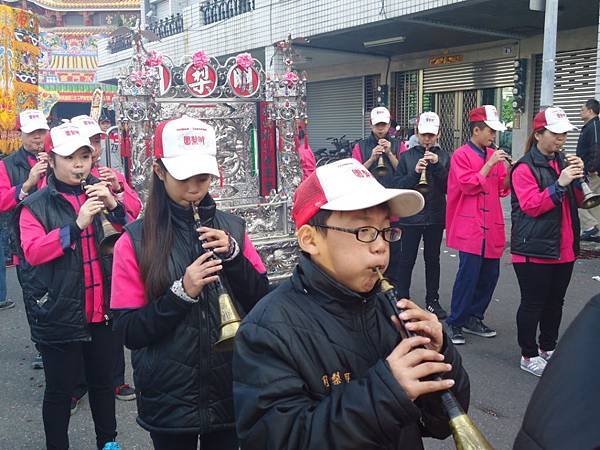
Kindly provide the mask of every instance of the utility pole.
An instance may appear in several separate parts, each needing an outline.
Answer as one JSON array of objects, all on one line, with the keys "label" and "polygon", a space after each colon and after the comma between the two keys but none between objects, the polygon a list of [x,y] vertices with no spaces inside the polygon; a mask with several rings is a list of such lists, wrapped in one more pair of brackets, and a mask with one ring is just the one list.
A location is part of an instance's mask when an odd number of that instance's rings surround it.
[{"label": "utility pole", "polygon": [[540,110],[544,110],[553,104],[554,96],[555,70],[556,46],[557,30],[558,0],[545,0],[545,20],[544,31],[542,76],[540,106]]}]

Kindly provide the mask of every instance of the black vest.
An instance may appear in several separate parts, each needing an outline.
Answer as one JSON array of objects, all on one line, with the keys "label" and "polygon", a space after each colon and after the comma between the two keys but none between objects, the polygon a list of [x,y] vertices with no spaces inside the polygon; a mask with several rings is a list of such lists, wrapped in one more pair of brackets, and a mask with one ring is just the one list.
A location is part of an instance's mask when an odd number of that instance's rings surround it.
[{"label": "black vest", "polygon": [[[85,288],[82,247],[86,239],[83,235],[72,249],[66,249],[64,255],[49,262],[32,268],[27,273],[27,278],[31,277],[30,281],[34,280],[38,289],[46,288],[47,293],[40,298],[26,298],[33,342],[39,343],[59,343],[83,341],[90,341],[90,337],[85,309]],[[49,175],[47,187],[27,197],[16,210],[15,221],[19,216],[21,206],[27,208],[45,229],[46,233],[74,222],[77,216],[71,204],[56,190],[54,177]],[[110,278],[112,267],[112,255],[99,256],[101,264],[105,312],[109,314]],[[92,238],[97,249],[104,235],[100,218],[96,216],[93,222],[94,234]],[[87,183],[92,184],[99,181],[92,176],[88,176]],[[17,232],[17,237],[20,248],[20,233]]]},{"label": "black vest", "polygon": [[[378,160],[373,163],[370,167],[369,170],[382,185],[388,188],[392,188],[395,170],[387,154],[383,153],[382,156],[384,163],[388,170],[388,175],[381,177],[377,176],[375,172],[378,166]],[[371,133],[368,137],[360,141],[359,142],[359,146],[363,163],[371,157],[372,151],[378,144],[378,139]],[[397,138],[392,138],[389,134],[384,138],[391,142],[391,152],[394,156],[398,157],[400,142]]]},{"label": "black vest", "polygon": [[[31,168],[28,161],[28,156],[30,153],[26,151],[22,146],[19,150],[11,154],[2,160],[4,162],[11,185],[12,186],[24,183],[28,179]],[[34,188],[30,193],[35,192],[36,188]]]},{"label": "black vest", "polygon": [[[28,179],[31,168],[28,161],[28,155],[31,155],[22,146],[19,150],[6,157],[2,160],[5,166],[11,186],[22,184]],[[19,254],[19,249],[16,247],[14,234],[9,233],[9,249],[11,254]],[[12,222],[13,218],[13,210],[2,214],[5,215],[4,220],[7,222]],[[31,194],[38,190],[36,185],[30,192]]]},{"label": "black vest", "polygon": [[[535,218],[526,214],[521,210],[512,182],[511,175],[511,201],[512,207],[511,252],[515,254],[546,259],[560,259],[562,212],[562,204],[557,205],[551,210]],[[540,191],[555,183],[559,176],[549,164],[548,160],[535,146],[516,163],[515,168],[521,164],[527,165],[531,170],[537,181]],[[579,238],[580,228],[576,201],[574,196],[572,183],[567,188],[564,200],[569,202],[573,228],[574,240],[573,247],[576,255],[579,251]],[[560,171],[565,167],[565,157],[561,152],[556,154]]]},{"label": "black vest", "polygon": [[[131,351],[135,385],[138,390],[138,421],[142,427],[150,431],[161,431],[195,433],[204,433],[221,429],[233,429],[235,423],[233,406],[232,385],[231,352],[215,352],[214,343],[218,340],[220,320],[218,298],[214,289],[208,286],[204,289],[201,300],[192,306],[188,315],[168,336],[149,346]],[[175,235],[171,253],[156,263],[167,265],[170,280],[176,280],[182,277],[186,269],[202,252],[191,212],[171,203],[171,218]],[[207,195],[200,206],[200,216],[205,226],[225,230],[230,233],[243,250],[246,223],[239,217],[217,210],[214,201]],[[137,260],[140,261],[143,242],[143,218],[125,227],[132,240]],[[224,269],[220,275],[224,286],[230,286]],[[239,312],[243,316],[243,308],[237,299],[233,298]],[[232,290],[227,290],[234,297]]]}]

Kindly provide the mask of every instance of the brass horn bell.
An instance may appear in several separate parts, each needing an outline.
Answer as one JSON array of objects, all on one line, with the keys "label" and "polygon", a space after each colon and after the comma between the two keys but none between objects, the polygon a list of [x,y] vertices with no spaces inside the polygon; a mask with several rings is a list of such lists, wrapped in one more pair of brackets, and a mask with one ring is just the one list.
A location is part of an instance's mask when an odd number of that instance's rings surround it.
[{"label": "brass horn bell", "polygon": [[597,194],[592,191],[587,182],[583,181],[581,183],[582,190],[584,195],[584,199],[581,206],[582,209],[590,209],[600,205],[600,194]]},{"label": "brass horn bell", "polygon": [[383,156],[379,156],[378,163],[374,171],[374,175],[377,177],[385,177],[389,174],[389,170],[385,163]]},{"label": "brass horn bell", "polygon": [[104,213],[101,213],[101,223],[103,231],[104,236],[99,245],[99,251],[101,255],[112,254],[114,249],[114,245],[122,233],[116,230],[113,224],[109,221]]},{"label": "brass horn bell", "polygon": [[227,292],[221,292],[218,299],[220,319],[220,329],[219,338],[215,345],[215,350],[219,352],[233,351],[234,339],[236,334],[240,326],[241,319],[235,307],[231,298]]}]

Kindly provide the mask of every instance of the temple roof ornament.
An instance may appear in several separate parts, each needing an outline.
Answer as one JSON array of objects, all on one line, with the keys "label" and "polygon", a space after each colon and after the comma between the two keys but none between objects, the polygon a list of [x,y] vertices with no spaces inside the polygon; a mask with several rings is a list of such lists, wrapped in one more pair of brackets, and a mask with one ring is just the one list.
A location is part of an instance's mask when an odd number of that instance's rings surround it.
[{"label": "temple roof ornament", "polygon": [[[140,0],[53,0],[27,0],[45,9],[59,11],[102,11],[125,10],[140,10],[141,5]],[[21,0],[3,0],[7,3],[18,7],[22,3]]]}]

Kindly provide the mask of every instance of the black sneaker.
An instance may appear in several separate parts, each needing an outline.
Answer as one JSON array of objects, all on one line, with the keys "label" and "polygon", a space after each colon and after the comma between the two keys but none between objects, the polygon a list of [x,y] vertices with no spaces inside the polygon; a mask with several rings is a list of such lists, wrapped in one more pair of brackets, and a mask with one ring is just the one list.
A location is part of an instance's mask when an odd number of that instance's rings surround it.
[{"label": "black sneaker", "polygon": [[482,320],[474,317],[470,317],[466,324],[462,327],[465,333],[473,334],[481,337],[490,338],[497,336],[497,332],[484,324]]},{"label": "black sneaker", "polygon": [[447,334],[448,336],[451,340],[453,344],[458,345],[462,345],[466,343],[465,338],[462,332],[462,328],[460,327],[449,325],[447,328]]},{"label": "black sneaker", "polygon": [[115,397],[119,400],[126,401],[135,400],[136,396],[135,389],[128,385],[129,384],[124,384],[115,388]]},{"label": "black sneaker", "polygon": [[447,318],[447,313],[440,304],[439,300],[435,299],[426,302],[426,310],[436,315],[439,320],[442,320]]}]

